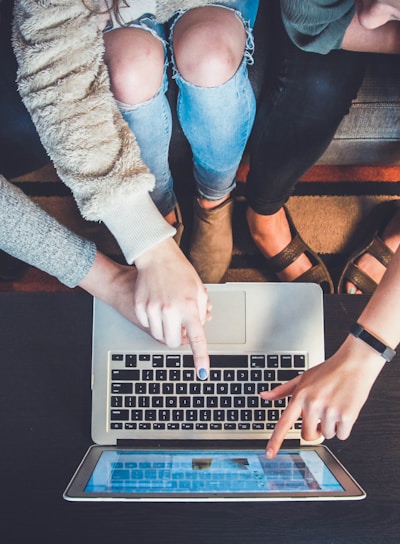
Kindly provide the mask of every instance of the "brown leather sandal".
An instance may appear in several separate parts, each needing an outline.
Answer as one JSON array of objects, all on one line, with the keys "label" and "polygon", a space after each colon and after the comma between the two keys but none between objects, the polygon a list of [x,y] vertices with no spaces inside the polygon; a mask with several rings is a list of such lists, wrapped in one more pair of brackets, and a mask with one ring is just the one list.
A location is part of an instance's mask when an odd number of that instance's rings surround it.
[{"label": "brown leather sandal", "polygon": [[272,272],[279,273],[296,260],[300,255],[304,253],[312,263],[312,267],[293,281],[297,282],[314,283],[319,284],[325,293],[330,294],[334,292],[333,282],[329,273],[325,265],[319,255],[310,248],[304,241],[299,234],[286,207],[284,208],[292,236],[292,241],[279,253],[271,258],[267,259],[268,265]]},{"label": "brown leather sandal", "polygon": [[394,254],[392,250],[386,245],[381,237],[386,227],[396,212],[400,205],[400,201],[395,200],[380,205],[372,211],[373,217],[368,219],[368,223],[373,229],[369,228],[369,232],[364,234],[364,239],[356,251],[355,250],[347,261],[339,280],[338,287],[338,293],[347,295],[346,286],[347,281],[353,284],[364,294],[371,294],[375,291],[377,284],[367,273],[357,266],[356,261],[363,255],[367,253],[371,255],[387,268]]}]

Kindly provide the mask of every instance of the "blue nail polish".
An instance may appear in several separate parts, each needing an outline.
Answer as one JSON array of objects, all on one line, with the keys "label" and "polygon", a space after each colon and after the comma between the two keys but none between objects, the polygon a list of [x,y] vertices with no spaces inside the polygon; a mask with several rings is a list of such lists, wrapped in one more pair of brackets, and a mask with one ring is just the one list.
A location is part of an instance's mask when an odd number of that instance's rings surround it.
[{"label": "blue nail polish", "polygon": [[200,368],[198,374],[200,380],[206,380],[208,376],[208,373],[206,369],[204,368]]},{"label": "blue nail polish", "polygon": [[349,294],[355,294],[356,290],[356,289],[355,287],[351,287],[349,290]]}]

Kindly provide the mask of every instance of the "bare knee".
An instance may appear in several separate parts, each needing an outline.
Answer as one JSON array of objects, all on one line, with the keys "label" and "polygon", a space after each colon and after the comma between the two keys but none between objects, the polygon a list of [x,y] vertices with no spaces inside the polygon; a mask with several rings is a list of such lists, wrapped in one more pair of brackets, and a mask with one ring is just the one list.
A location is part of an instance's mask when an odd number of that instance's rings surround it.
[{"label": "bare knee", "polygon": [[134,105],[142,103],[156,95],[161,86],[164,68],[164,52],[162,43],[148,32],[140,29],[122,28],[104,34],[105,46],[105,60],[109,71],[112,91],[116,99],[127,104]]},{"label": "bare knee", "polygon": [[224,8],[212,6],[189,10],[179,21],[175,27],[173,39],[174,52],[177,68],[184,79],[196,85],[210,87],[221,85],[230,79],[235,73],[242,61],[246,43],[246,33],[243,25],[235,13]]}]

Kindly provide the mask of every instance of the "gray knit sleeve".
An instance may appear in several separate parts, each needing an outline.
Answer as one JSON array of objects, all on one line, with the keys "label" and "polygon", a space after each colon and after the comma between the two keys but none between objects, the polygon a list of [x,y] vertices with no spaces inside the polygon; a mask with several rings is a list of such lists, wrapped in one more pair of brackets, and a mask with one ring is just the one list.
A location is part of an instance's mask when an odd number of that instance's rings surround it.
[{"label": "gray knit sleeve", "polygon": [[13,185],[0,175],[0,248],[11,255],[56,277],[64,284],[70,287],[76,287],[87,274],[92,266],[96,255],[96,248],[95,244],[75,234],[62,225],[30,199],[19,189]]},{"label": "gray knit sleeve", "polygon": [[335,49],[340,49],[346,29],[351,22],[355,12],[355,0],[310,0],[306,2],[303,0],[281,0],[282,19],[287,32],[293,43],[298,47],[306,51],[323,54],[326,54]]}]

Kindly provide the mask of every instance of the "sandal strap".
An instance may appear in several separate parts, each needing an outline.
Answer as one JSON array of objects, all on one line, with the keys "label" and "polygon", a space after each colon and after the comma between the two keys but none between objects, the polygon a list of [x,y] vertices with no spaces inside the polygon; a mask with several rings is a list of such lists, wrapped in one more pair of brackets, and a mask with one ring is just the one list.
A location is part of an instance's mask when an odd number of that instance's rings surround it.
[{"label": "sandal strap", "polygon": [[280,252],[272,258],[267,259],[270,270],[276,274],[283,270],[299,258],[302,254],[306,254],[312,263],[312,267],[293,281],[298,282],[315,283],[326,286],[325,292],[333,293],[334,289],[333,283],[330,275],[325,265],[319,256],[306,244],[297,231],[289,212],[287,208],[284,206],[285,213],[287,218],[292,236],[291,242]]},{"label": "sandal strap", "polygon": [[368,247],[366,251],[374,257],[383,265],[387,268],[392,259],[394,254],[392,250],[388,247],[380,237],[376,236],[375,235],[371,243]]},{"label": "sandal strap", "polygon": [[274,273],[280,272],[295,261],[298,257],[308,249],[308,247],[298,234],[296,233],[291,241],[283,250],[273,257],[268,259],[268,264],[271,269]]},{"label": "sandal strap", "polygon": [[377,287],[377,283],[367,274],[363,270],[352,263],[349,263],[343,275],[343,281],[345,279],[356,286],[358,290],[365,294],[372,294]]},{"label": "sandal strap", "polygon": [[[324,265],[318,264],[305,272],[297,278],[296,278],[295,282],[315,283],[319,284],[326,283],[330,284],[329,279],[330,279],[326,269]],[[333,289],[333,284],[332,287]]]}]

